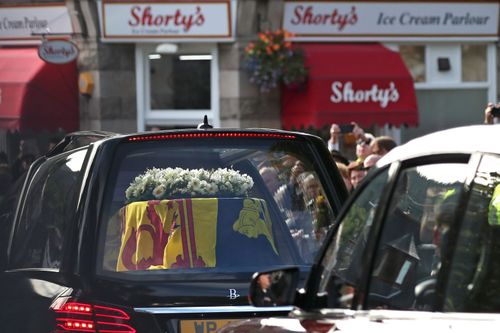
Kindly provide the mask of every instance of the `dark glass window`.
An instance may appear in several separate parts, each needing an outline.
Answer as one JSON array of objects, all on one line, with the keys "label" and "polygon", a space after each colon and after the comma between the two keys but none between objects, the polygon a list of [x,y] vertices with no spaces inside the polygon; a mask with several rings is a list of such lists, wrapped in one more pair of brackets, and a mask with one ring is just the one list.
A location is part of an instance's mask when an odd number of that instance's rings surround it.
[{"label": "dark glass window", "polygon": [[59,268],[62,256],[62,250],[68,226],[73,220],[76,209],[78,192],[80,188],[79,181],[81,177],[80,173],[86,154],[86,150],[81,150],[76,152],[54,157],[43,163],[28,185],[28,191],[24,201],[21,216],[17,223],[10,255],[10,268]]},{"label": "dark glass window", "polygon": [[149,54],[150,80],[150,110],[207,110],[211,109],[211,55],[203,54]]},{"label": "dark glass window", "polygon": [[194,278],[199,273],[228,272],[245,274],[274,266],[299,265],[305,270],[309,268],[335,216],[332,207],[332,193],[328,192],[327,179],[314,157],[314,148],[304,140],[238,138],[197,139],[158,141],[122,144],[116,152],[112,175],[108,179],[100,239],[98,268],[105,273],[126,276],[153,277],[159,275],[189,274]]},{"label": "dark glass window", "polygon": [[[389,202],[374,260],[374,264],[367,301],[369,308],[414,309],[416,305],[415,294],[416,286],[427,282],[438,274],[441,266],[443,250],[448,244],[448,232],[457,219],[456,212],[460,196],[466,176],[468,164],[448,163],[423,165],[404,169],[398,177],[396,188]],[[425,303],[417,305],[419,309],[423,309],[427,306],[433,306]]]},{"label": "dark glass window", "polygon": [[462,312],[500,312],[500,300],[498,296],[500,292],[500,265],[498,259],[500,255],[500,158],[491,156],[483,156],[473,184],[456,245],[453,249],[448,249],[451,259],[450,269],[445,289],[444,310]]},{"label": "dark glass window", "polygon": [[331,243],[322,261],[322,265],[324,269],[324,273],[320,283],[319,292],[323,292],[328,291],[328,294],[333,297],[337,292],[333,290],[338,288],[337,279],[338,277],[342,283],[340,290],[342,296],[340,301],[336,300],[335,306],[345,307],[349,308],[352,303],[352,297],[361,274],[361,258],[365,248],[367,239],[380,198],[388,179],[388,170],[386,169],[374,178],[362,191],[356,199],[345,216],[342,220],[335,239]]},{"label": "dark glass window", "polygon": [[3,264],[4,265],[7,258],[6,255],[7,248],[12,227],[15,216],[18,201],[21,194],[22,188],[26,176],[26,172],[22,176],[7,189],[6,189],[4,193],[1,193],[2,197],[0,204],[0,267],[4,268]]}]

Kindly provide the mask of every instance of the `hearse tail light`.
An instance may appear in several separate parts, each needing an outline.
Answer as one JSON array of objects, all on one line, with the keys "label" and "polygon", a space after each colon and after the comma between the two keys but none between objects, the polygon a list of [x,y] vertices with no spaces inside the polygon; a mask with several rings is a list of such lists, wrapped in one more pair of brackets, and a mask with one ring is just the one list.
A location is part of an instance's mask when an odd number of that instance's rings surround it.
[{"label": "hearse tail light", "polygon": [[130,137],[127,140],[130,142],[162,140],[177,139],[209,138],[263,138],[286,139],[296,139],[296,135],[277,133],[251,133],[229,132],[201,132],[199,133],[181,133],[159,134],[141,135]]},{"label": "hearse tail light", "polygon": [[55,327],[54,333],[72,332],[77,333],[83,332],[94,333],[104,332],[109,333],[134,333],[137,331],[129,324],[130,316],[124,311],[117,308],[81,302],[77,302],[68,297],[60,297],[53,302],[50,308],[55,314]]}]

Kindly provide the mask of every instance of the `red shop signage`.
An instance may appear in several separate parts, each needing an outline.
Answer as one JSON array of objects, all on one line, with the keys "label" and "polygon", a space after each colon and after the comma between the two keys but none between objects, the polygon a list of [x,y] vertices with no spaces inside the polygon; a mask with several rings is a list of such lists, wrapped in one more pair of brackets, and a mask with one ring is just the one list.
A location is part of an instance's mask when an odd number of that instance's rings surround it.
[{"label": "red shop signage", "polygon": [[299,46],[304,50],[309,71],[309,77],[306,85],[294,89],[284,88],[282,102],[282,123],[284,128],[297,128],[313,126],[319,128],[334,123],[349,123],[354,121],[363,126],[391,124],[399,126],[403,124],[416,126],[418,122],[418,113],[413,80],[409,72],[397,52],[392,51],[377,43],[369,44],[303,44]]}]

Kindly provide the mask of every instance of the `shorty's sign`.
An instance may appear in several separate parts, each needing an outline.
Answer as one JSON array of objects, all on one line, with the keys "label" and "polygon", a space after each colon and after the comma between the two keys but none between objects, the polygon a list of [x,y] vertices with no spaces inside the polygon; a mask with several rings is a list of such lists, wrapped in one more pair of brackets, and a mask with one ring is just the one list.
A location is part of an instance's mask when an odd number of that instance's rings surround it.
[{"label": "shorty's sign", "polygon": [[282,128],[297,128],[313,126],[319,128],[332,123],[348,124],[354,121],[364,127],[368,127],[374,124],[381,126],[385,124],[417,126],[418,122],[418,112],[413,79],[399,53],[391,50],[378,43],[301,43],[297,45],[304,51],[306,65],[309,69],[307,84],[299,89],[282,88]]},{"label": "shorty's sign", "polygon": [[50,41],[44,41],[40,46],[38,52],[40,58],[49,63],[58,64],[63,64],[68,63],[76,59],[78,55],[78,49],[76,45],[71,42],[63,40],[52,40]]},{"label": "shorty's sign", "polygon": [[68,10],[65,5],[42,5],[22,6],[16,7],[12,6],[0,6],[0,41],[4,44],[10,41],[19,41],[40,39],[40,34],[46,33],[71,34],[73,31]]},{"label": "shorty's sign", "polygon": [[232,39],[231,0],[188,2],[177,1],[177,2],[162,1],[150,2],[120,3],[108,0],[103,0],[101,10],[103,38],[108,39],[165,39]]},{"label": "shorty's sign", "polygon": [[499,3],[490,1],[481,2],[477,1],[463,2],[368,2],[324,1],[298,1],[286,0],[282,27],[295,34],[297,40],[316,39],[379,39],[429,38],[464,37],[489,39],[494,40],[498,39],[499,13]]},{"label": "shorty's sign", "polygon": [[334,81],[331,85],[332,93],[329,100],[333,103],[374,103],[383,110],[391,103],[395,103],[399,100],[400,94],[396,87],[395,83],[391,81],[386,87],[373,83],[369,89],[356,89],[351,81],[344,82],[338,81]]}]

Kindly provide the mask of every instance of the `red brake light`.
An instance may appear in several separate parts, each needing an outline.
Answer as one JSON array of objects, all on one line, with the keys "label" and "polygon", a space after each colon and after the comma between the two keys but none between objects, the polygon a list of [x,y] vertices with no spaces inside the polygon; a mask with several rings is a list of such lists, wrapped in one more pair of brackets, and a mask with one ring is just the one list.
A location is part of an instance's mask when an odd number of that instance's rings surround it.
[{"label": "red brake light", "polygon": [[71,332],[69,331],[78,332],[96,332],[95,327],[95,325],[93,321],[83,320],[77,320],[65,318],[57,318],[57,328],[56,332]]},{"label": "red brake light", "polygon": [[91,314],[92,308],[89,304],[78,303],[76,302],[69,302],[62,305],[62,307],[58,310],[55,311],[58,312],[63,313],[84,314]]},{"label": "red brake light", "polygon": [[128,141],[151,141],[156,140],[179,139],[204,138],[266,138],[289,139],[296,139],[296,135],[277,133],[252,133],[230,132],[202,132],[198,133],[182,133],[160,134],[156,134],[135,136],[128,138]]},{"label": "red brake light", "polygon": [[128,320],[130,319],[129,315],[122,310],[110,307],[95,305],[94,307],[96,314],[95,314],[98,319],[106,318],[119,319]]},{"label": "red brake light", "polygon": [[117,308],[86,303],[75,302],[67,297],[62,297],[55,300],[51,306],[56,315],[56,326],[55,333],[72,332],[109,333],[134,333],[137,331],[129,325],[130,317],[125,311]]}]

